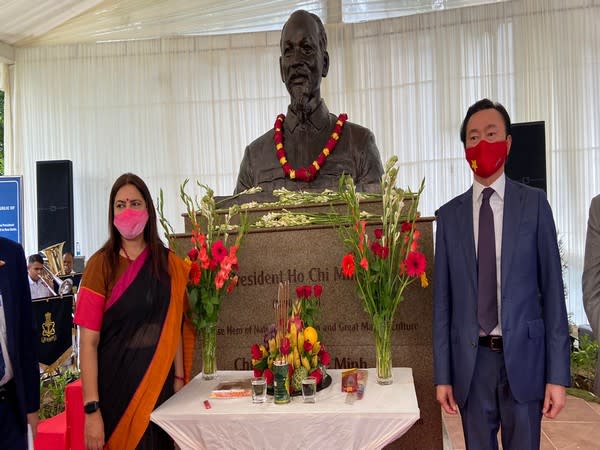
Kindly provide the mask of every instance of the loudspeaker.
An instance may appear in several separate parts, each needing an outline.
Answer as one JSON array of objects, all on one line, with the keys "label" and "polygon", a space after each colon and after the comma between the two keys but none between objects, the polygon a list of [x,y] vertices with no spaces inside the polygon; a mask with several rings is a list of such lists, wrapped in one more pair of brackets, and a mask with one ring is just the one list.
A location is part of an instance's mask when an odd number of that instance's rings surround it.
[{"label": "loudspeaker", "polygon": [[40,250],[47,247],[65,241],[63,252],[73,252],[74,246],[73,192],[73,175],[72,162],[68,160],[55,160],[51,161],[36,161],[37,191],[38,248]]},{"label": "loudspeaker", "polygon": [[505,167],[505,172],[508,177],[516,181],[535,187],[542,189],[546,192],[547,183],[546,178],[545,137],[545,123],[542,121],[536,122],[516,123],[511,125],[512,142],[511,149]]}]

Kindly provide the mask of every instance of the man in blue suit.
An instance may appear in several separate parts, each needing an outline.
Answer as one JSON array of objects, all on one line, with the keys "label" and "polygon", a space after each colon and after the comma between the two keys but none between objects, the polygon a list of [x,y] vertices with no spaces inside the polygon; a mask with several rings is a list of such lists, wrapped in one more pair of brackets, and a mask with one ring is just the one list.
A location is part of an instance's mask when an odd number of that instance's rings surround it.
[{"label": "man in blue suit", "polygon": [[511,147],[510,117],[502,105],[484,98],[469,108],[460,130],[467,161],[474,173],[472,188],[439,208],[436,223],[434,318],[434,373],[437,399],[448,414],[456,414],[460,410],[467,449],[498,449],[497,434],[500,429],[504,450],[539,449],[541,417],[554,418],[566,404],[565,386],[570,384],[569,335],[556,231],[550,207],[543,191],[509,180],[504,173],[504,164]]},{"label": "man in blue suit", "polygon": [[25,256],[21,246],[7,239],[0,237],[0,449],[23,450],[27,449],[27,423],[31,425],[34,436],[36,431],[40,396],[39,385],[39,369],[36,350],[37,346],[32,309],[32,305],[28,282]]}]

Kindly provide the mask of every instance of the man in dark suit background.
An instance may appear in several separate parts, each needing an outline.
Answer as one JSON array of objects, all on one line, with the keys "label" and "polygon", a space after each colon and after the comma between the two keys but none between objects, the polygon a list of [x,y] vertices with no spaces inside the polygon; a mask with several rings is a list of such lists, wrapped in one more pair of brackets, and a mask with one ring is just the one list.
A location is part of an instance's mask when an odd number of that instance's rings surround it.
[{"label": "man in dark suit background", "polygon": [[21,246],[7,239],[0,237],[0,441],[0,449],[22,450],[27,449],[27,424],[30,423],[34,437],[37,426],[40,395],[39,388],[39,372],[36,349],[36,335],[32,313],[32,305],[28,282],[25,256]]},{"label": "man in dark suit background", "polygon": [[497,434],[500,427],[503,449],[539,449],[541,417],[555,418],[566,403],[565,387],[570,383],[568,326],[556,232],[551,210],[543,191],[509,180],[504,173],[504,164],[511,147],[510,117],[502,105],[484,98],[470,107],[462,124],[461,135],[467,161],[474,173],[473,187],[440,208],[437,217],[435,265],[434,320],[434,377],[437,399],[448,414],[456,414],[460,410],[467,449],[498,449]]},{"label": "man in dark suit background", "polygon": [[[586,313],[597,341],[600,336],[600,195],[596,195],[592,200],[589,209],[588,224],[585,245],[584,267],[583,272],[582,279],[583,301]],[[600,359],[597,360],[596,367],[596,375],[593,390],[596,395],[600,395]]]}]

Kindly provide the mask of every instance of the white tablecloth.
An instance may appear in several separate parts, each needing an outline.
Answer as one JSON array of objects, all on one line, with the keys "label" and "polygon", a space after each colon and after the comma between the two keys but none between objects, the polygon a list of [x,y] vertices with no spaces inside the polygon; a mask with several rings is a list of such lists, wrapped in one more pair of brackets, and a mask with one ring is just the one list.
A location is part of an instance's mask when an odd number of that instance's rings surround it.
[{"label": "white tablecloth", "polygon": [[203,449],[378,449],[402,436],[420,417],[411,368],[393,368],[393,385],[383,386],[377,384],[375,369],[369,369],[368,381],[364,396],[360,401],[354,395],[341,392],[341,370],[329,370],[332,380],[331,386],[317,393],[316,404],[304,404],[301,397],[292,397],[291,403],[283,405],[274,404],[272,395],[267,397],[267,404],[253,404],[250,397],[230,399],[210,399],[211,409],[205,409],[203,402],[219,382],[249,378],[252,372],[238,371],[219,371],[217,380],[205,381],[199,375],[180,391],[152,413],[151,420],[163,428],[176,442],[182,450]]}]

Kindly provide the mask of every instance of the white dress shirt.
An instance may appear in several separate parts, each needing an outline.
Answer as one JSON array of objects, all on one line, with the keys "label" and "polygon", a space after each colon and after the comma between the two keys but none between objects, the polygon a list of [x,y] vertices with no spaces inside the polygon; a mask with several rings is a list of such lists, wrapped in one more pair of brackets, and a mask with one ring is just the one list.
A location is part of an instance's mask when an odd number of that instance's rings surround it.
[{"label": "white dress shirt", "polygon": [[13,377],[13,371],[8,352],[7,343],[7,331],[5,318],[3,304],[3,299],[0,293],[0,344],[2,351],[2,356],[4,360],[5,367],[5,371],[4,375],[0,380],[0,386],[4,385],[8,381]]},{"label": "white dress shirt", "polygon": [[[490,198],[490,204],[493,214],[494,224],[496,259],[497,293],[498,317],[498,324],[490,333],[490,335],[502,335],[501,320],[501,261],[502,243],[503,215],[504,199],[506,180],[505,174],[502,174],[496,181],[489,186],[495,191]],[[483,196],[483,189],[486,187],[474,180],[473,183],[473,221],[475,245],[475,250],[477,254],[478,242],[479,214]]]},{"label": "white dress shirt", "polygon": [[31,295],[32,300],[34,299],[52,296],[53,295],[46,285],[42,282],[40,277],[37,281],[32,280],[30,276],[28,276]]}]

